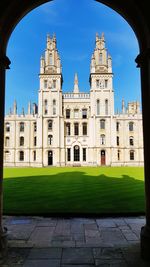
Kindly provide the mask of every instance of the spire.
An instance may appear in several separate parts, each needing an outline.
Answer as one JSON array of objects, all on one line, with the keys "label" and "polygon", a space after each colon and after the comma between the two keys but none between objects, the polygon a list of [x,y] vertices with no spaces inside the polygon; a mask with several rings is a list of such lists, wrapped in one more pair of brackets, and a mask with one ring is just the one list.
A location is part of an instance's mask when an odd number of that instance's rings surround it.
[{"label": "spire", "polygon": [[13,109],[13,114],[16,115],[17,113],[17,104],[16,100],[14,100]]},{"label": "spire", "polygon": [[125,102],[123,98],[122,101],[122,113],[125,114]]},{"label": "spire", "polygon": [[23,106],[22,108],[22,115],[24,116],[25,115],[24,108]]},{"label": "spire", "polygon": [[28,115],[32,114],[31,113],[31,102],[29,102],[28,105]]},{"label": "spire", "polygon": [[79,93],[78,81],[78,77],[76,72],[75,74],[74,83],[74,93]]}]

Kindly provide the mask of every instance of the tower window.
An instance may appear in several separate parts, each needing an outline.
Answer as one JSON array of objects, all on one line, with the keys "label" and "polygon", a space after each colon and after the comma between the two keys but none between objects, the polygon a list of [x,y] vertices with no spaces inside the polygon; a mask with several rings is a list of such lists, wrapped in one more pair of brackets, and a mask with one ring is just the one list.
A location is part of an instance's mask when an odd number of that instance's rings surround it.
[{"label": "tower window", "polygon": [[44,114],[46,115],[48,112],[48,102],[46,98],[44,101]]},{"label": "tower window", "polygon": [[130,146],[133,146],[134,144],[134,140],[133,136],[130,136],[129,138],[129,142]]},{"label": "tower window", "polygon": [[53,88],[56,88],[56,80],[53,80]]},{"label": "tower window", "polygon": [[33,124],[34,132],[38,131],[37,130],[37,123],[35,121]]},{"label": "tower window", "polygon": [[6,132],[10,132],[10,123],[7,122],[5,125],[5,128]]},{"label": "tower window", "polygon": [[87,123],[83,123],[82,125],[82,129],[83,135],[87,135]]},{"label": "tower window", "polygon": [[118,147],[119,145],[119,136],[117,136],[116,141]]},{"label": "tower window", "polygon": [[83,119],[87,118],[87,109],[82,109],[82,117]]},{"label": "tower window", "polygon": [[20,146],[24,146],[24,137],[22,135],[20,138]]},{"label": "tower window", "polygon": [[100,120],[100,129],[105,129],[105,120]]},{"label": "tower window", "polygon": [[53,137],[52,135],[48,135],[48,145],[52,145]]},{"label": "tower window", "polygon": [[52,55],[51,53],[49,58],[50,60],[50,64],[51,66],[53,62],[52,61]]},{"label": "tower window", "polygon": [[100,115],[100,100],[98,98],[97,103],[97,115]]},{"label": "tower window", "polygon": [[109,87],[108,86],[108,80],[105,80],[105,88]]},{"label": "tower window", "polygon": [[66,118],[69,119],[70,117],[70,109],[66,109]]},{"label": "tower window", "polygon": [[133,131],[133,124],[134,126],[133,122],[129,122],[129,131]]},{"label": "tower window", "polygon": [[100,82],[97,78],[96,83],[96,88],[99,88],[100,84]]},{"label": "tower window", "polygon": [[102,64],[102,53],[100,53],[99,58],[99,64]]},{"label": "tower window", "polygon": [[100,143],[101,145],[105,145],[105,135],[101,135],[100,138]]},{"label": "tower window", "polygon": [[119,122],[116,122],[116,131],[119,131]]},{"label": "tower window", "polygon": [[105,102],[105,115],[108,115],[108,99],[106,99]]},{"label": "tower window", "polygon": [[36,151],[33,151],[33,161],[36,161]]},{"label": "tower window", "polygon": [[38,145],[37,144],[37,137],[35,135],[34,140],[34,146]]},{"label": "tower window", "polygon": [[10,144],[10,139],[11,138],[7,137],[5,139],[5,145],[7,148]]},{"label": "tower window", "polygon": [[20,132],[24,132],[24,123],[22,121],[20,124]]},{"label": "tower window", "polygon": [[79,116],[79,111],[80,110],[76,109],[74,111],[74,118],[78,118]]},{"label": "tower window", "polygon": [[47,89],[48,83],[48,81],[46,80],[44,80],[44,89]]},{"label": "tower window", "polygon": [[71,130],[70,127],[70,123],[66,123],[66,135],[69,136],[70,136],[71,131],[69,130]]},{"label": "tower window", "polygon": [[78,123],[74,123],[74,135],[79,135],[79,124]]},{"label": "tower window", "polygon": [[52,120],[48,120],[48,130],[51,131],[52,131],[53,125],[53,121]]},{"label": "tower window", "polygon": [[56,101],[57,100],[53,99],[53,115],[56,115]]},{"label": "tower window", "polygon": [[120,159],[120,150],[118,150],[117,153],[117,158],[119,162]]}]

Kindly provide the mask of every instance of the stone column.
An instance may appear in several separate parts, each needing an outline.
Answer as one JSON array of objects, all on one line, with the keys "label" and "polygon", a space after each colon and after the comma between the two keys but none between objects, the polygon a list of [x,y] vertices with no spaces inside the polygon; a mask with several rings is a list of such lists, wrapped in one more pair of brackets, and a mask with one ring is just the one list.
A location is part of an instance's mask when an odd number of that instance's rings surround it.
[{"label": "stone column", "polygon": [[3,228],[2,220],[3,210],[3,150],[4,132],[4,116],[5,98],[5,70],[10,68],[9,67],[10,61],[6,55],[1,54],[0,57],[0,256],[3,256],[4,254],[7,250],[7,233],[6,235],[7,229],[5,228]]},{"label": "stone column", "polygon": [[141,254],[143,259],[149,259],[150,261],[150,124],[150,72],[150,48],[145,51],[140,53],[137,57],[135,61],[138,63],[137,67],[140,67],[141,71],[141,81],[142,97],[142,101],[143,123],[143,127],[144,147],[144,152],[145,180],[145,189],[146,211],[146,224],[141,230]]}]

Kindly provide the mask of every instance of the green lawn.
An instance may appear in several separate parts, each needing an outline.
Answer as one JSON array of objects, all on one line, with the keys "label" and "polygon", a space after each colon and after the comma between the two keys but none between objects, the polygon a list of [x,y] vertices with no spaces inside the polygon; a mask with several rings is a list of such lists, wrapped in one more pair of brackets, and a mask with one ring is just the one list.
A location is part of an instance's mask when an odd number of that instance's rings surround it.
[{"label": "green lawn", "polygon": [[6,168],[4,171],[4,214],[49,215],[57,213],[62,214],[95,214],[99,215],[104,214],[133,213],[143,213],[145,208],[144,191],[144,169],[141,167],[99,167],[95,168],[91,167],[71,167],[69,168]]}]

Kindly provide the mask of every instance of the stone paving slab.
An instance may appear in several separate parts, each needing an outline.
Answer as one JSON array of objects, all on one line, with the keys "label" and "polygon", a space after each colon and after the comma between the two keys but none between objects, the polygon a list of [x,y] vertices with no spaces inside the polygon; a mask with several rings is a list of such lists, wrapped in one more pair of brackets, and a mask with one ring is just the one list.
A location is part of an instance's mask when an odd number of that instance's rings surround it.
[{"label": "stone paving slab", "polygon": [[94,258],[92,253],[92,249],[90,248],[66,248],[63,250],[62,257],[62,263],[65,264],[94,264]]},{"label": "stone paving slab", "polygon": [[23,266],[24,267],[60,267],[60,260],[27,260]]},{"label": "stone paving slab", "polygon": [[141,228],[145,223],[145,217],[107,218],[56,218],[30,217],[4,216],[4,224],[8,229],[8,245],[9,243],[8,257],[0,261],[0,267],[58,267],[94,267],[98,266],[127,267],[150,267],[150,262],[144,262],[140,257],[140,232]]}]

